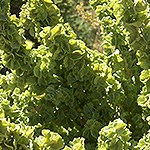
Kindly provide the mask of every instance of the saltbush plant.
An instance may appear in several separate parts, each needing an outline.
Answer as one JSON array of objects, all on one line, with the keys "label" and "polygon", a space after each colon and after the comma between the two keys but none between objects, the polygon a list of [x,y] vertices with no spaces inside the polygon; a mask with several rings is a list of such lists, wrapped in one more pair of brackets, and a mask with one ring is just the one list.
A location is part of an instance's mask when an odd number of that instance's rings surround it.
[{"label": "saltbush plant", "polygon": [[[150,137],[149,133],[150,117],[150,59],[149,37],[150,33],[149,12],[149,1],[137,0],[136,1],[130,0],[91,0],[90,4],[96,12],[101,22],[101,32],[103,53],[89,49],[83,41],[77,39],[76,35],[69,24],[65,22],[60,13],[60,9],[50,0],[14,0],[0,0],[0,67],[1,71],[0,78],[0,149],[12,149],[16,150],[20,149],[35,150],[99,150],[122,150],[133,149],[148,150],[150,146]],[[18,6],[16,11],[13,10],[14,6]]]}]

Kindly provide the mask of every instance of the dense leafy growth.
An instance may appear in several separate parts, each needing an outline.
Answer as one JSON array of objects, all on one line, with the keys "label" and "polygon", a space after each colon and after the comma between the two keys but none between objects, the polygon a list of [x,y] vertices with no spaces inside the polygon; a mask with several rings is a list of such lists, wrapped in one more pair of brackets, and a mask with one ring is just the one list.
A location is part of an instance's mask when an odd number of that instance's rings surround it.
[{"label": "dense leafy growth", "polygon": [[[73,20],[67,18],[67,4],[71,1],[55,0],[54,1],[48,0],[0,0],[0,67],[1,71],[0,78],[0,149],[21,150],[27,149],[28,150],[95,150],[124,150],[131,149],[148,150],[150,146],[150,58],[150,22],[149,1],[139,0],[91,0],[90,3],[99,18],[98,25],[97,29],[101,28],[102,44],[103,51],[101,54],[99,51],[88,48],[84,42],[78,39],[75,33],[68,22]],[[90,41],[89,37],[85,37],[85,41]],[[74,10],[70,9],[70,17]],[[64,20],[62,16],[60,12],[63,12]]]}]

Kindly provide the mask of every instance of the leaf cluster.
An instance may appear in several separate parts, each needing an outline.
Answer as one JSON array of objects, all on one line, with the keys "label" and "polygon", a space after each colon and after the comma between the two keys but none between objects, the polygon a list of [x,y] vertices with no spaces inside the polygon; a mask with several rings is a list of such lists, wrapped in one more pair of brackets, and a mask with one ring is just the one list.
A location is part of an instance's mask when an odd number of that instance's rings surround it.
[{"label": "leaf cluster", "polygon": [[25,149],[54,150],[65,149],[63,150],[106,149],[117,150],[124,149],[148,149],[149,145],[150,105],[150,99],[149,92],[150,94],[149,39],[149,2],[145,2],[141,0],[134,1],[130,0],[125,1],[111,0],[92,0],[91,3],[101,21],[102,37],[104,52],[100,53],[96,50],[89,49],[83,41],[79,40],[69,24],[65,22],[61,16],[59,8],[50,0],[35,0],[19,1],[21,5],[19,14],[15,16],[11,10],[16,1],[5,0],[1,0],[0,5],[0,51],[1,57],[0,62],[1,68],[6,67],[10,71],[0,74],[0,141],[1,149]]}]

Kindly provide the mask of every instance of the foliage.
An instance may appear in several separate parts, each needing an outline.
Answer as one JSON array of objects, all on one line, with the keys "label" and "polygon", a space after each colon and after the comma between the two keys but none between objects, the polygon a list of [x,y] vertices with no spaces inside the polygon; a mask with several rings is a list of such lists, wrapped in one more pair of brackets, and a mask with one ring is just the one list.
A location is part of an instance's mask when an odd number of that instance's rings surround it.
[{"label": "foliage", "polygon": [[112,122],[110,122],[108,126],[105,126],[105,127],[101,129],[100,133],[99,133],[100,135],[98,139],[98,148],[99,150],[104,149],[118,150],[123,149],[130,149],[128,148],[132,145],[127,141],[129,141],[131,132],[126,127],[126,125],[122,120],[118,119],[117,119]]},{"label": "foliage", "polygon": [[[144,35],[143,35],[149,19],[149,3],[145,3],[144,1],[137,1],[133,2],[132,0],[124,1],[113,0],[111,1],[98,1],[94,0],[90,2],[96,11],[102,23],[102,40],[104,41],[103,46],[108,59],[108,65],[112,68],[113,72],[113,76],[120,82],[122,90],[120,93],[114,92],[109,93],[110,100],[114,102],[114,105],[119,106],[119,111],[121,111],[120,118],[124,120],[129,126],[130,123],[130,128],[133,133],[133,138],[137,139],[141,138],[141,135],[148,130],[148,127],[145,115],[140,108],[139,100],[140,96],[139,95],[143,88],[143,84],[141,84],[141,78],[139,78],[143,73],[143,69],[145,69],[141,63],[143,60],[145,61],[149,54],[145,48],[141,46],[141,44],[148,48],[147,39],[143,44],[139,42],[143,41]],[[142,50],[146,50],[148,54],[142,54]],[[139,53],[141,53],[143,59],[139,58]],[[144,64],[147,64],[149,60],[147,58],[147,62]],[[141,132],[140,134],[139,129]],[[146,111],[149,112],[149,110]]]},{"label": "foliage", "polygon": [[[101,22],[102,40],[102,45],[104,52],[100,53],[96,50],[89,49],[83,41],[79,40],[68,23],[65,22],[60,13],[60,9],[50,0],[28,0],[24,1],[18,0],[18,8],[16,13],[11,10],[17,1],[0,0],[0,53],[1,57],[0,62],[1,68],[6,67],[10,71],[0,74],[0,141],[1,149],[58,150],[60,149],[69,150],[99,149],[98,150],[110,149],[114,150],[119,149],[149,149],[149,139],[150,111],[149,102],[150,98],[149,85],[150,77],[149,54],[149,2],[139,0],[135,1],[130,0],[126,1],[110,0],[92,0],[90,3],[95,10]],[[63,3],[61,0],[58,5]]]},{"label": "foliage", "polygon": [[95,12],[92,9],[89,4],[87,0],[75,0],[77,1],[71,0],[53,0],[56,5],[60,8],[61,15],[63,16],[64,21],[69,23],[77,35],[77,38],[80,39],[85,42],[90,48],[99,50],[100,47],[98,41],[99,43],[100,39],[98,35],[100,31],[100,26],[98,25],[99,21],[100,20],[97,20]]}]

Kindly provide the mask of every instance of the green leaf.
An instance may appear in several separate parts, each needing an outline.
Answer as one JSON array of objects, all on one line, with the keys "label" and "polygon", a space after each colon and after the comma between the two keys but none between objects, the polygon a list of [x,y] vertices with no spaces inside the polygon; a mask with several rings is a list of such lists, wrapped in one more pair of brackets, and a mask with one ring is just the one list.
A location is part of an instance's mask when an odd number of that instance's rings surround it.
[{"label": "green leaf", "polygon": [[50,40],[51,40],[55,37],[61,33],[61,30],[63,26],[61,25],[63,24],[58,24],[52,29],[51,30],[51,35],[49,39]]},{"label": "green leaf", "polygon": [[85,150],[84,143],[85,139],[83,138],[73,138],[75,139],[71,142],[70,143],[70,144],[72,148],[72,149],[79,150]]},{"label": "green leaf", "polygon": [[42,77],[42,72],[40,70],[40,63],[38,63],[34,68],[33,70],[34,74],[34,76],[39,78]]},{"label": "green leaf", "polygon": [[0,119],[5,117],[5,115],[4,111],[0,105]]},{"label": "green leaf", "polygon": [[147,6],[147,2],[144,0],[136,0],[134,1],[135,5],[136,6],[134,6],[136,11],[138,12],[146,10]]},{"label": "green leaf", "polygon": [[143,83],[146,83],[150,78],[150,69],[146,70],[144,70],[141,72],[140,79]]},{"label": "green leaf", "polygon": [[42,135],[45,136],[50,135],[50,130],[46,129],[43,129],[42,131]]},{"label": "green leaf", "polygon": [[34,44],[32,41],[28,40],[25,41],[26,50],[31,50]]},{"label": "green leaf", "polygon": [[147,105],[145,104],[147,101],[147,100],[146,96],[142,95],[138,97],[137,101],[138,105],[143,106]]},{"label": "green leaf", "polygon": [[43,1],[50,4],[54,3],[50,0],[45,0]]},{"label": "green leaf", "polygon": [[33,76],[29,76],[28,78],[27,76],[27,82],[29,82],[29,84],[33,84],[31,85],[37,84],[37,78]]}]

